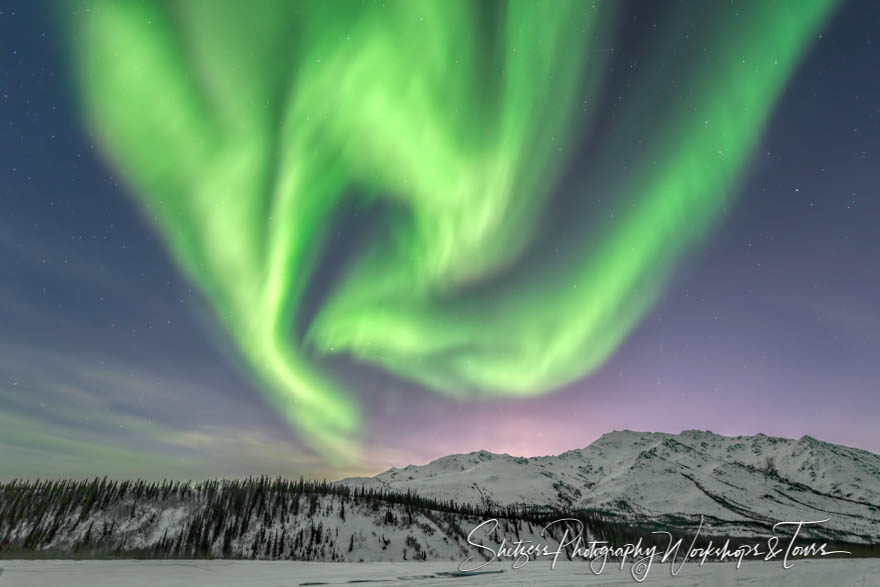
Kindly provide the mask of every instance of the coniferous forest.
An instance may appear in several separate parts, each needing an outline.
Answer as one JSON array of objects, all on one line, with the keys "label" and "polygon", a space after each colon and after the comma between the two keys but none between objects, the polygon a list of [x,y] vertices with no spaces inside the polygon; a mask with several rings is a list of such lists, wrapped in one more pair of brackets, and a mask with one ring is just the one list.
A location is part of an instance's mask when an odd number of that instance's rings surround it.
[{"label": "coniferous forest", "polygon": [[[311,481],[263,477],[193,483],[174,481],[155,482],[96,479],[88,481],[14,481],[0,486],[0,558],[59,556],[65,557],[222,558],[320,560],[421,560],[461,556],[469,551],[466,534],[484,519],[499,518],[506,535],[515,536],[525,530],[529,535],[538,532],[550,513],[515,507],[493,508],[430,500],[412,493],[391,493]],[[600,517],[581,515],[591,532],[602,528]]]}]

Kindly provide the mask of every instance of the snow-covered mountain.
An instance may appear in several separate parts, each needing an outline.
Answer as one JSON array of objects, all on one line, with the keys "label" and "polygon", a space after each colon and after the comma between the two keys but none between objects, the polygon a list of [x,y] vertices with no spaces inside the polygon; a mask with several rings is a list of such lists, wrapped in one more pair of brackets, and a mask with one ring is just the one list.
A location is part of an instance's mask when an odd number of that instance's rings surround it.
[{"label": "snow-covered mountain", "polygon": [[806,438],[792,440],[763,436],[729,438],[696,430],[677,435],[625,431],[606,434],[588,447],[554,456],[527,458],[481,452],[443,457],[425,465],[391,469],[373,478],[350,478],[334,484],[264,478],[207,481],[199,483],[96,480],[25,481],[0,484],[0,558],[61,557],[183,558],[206,557],[340,561],[456,560],[489,554],[468,544],[468,532],[492,517],[501,520],[497,534],[477,534],[489,546],[510,538],[553,544],[554,533],[541,538],[541,528],[553,520],[574,516],[585,523],[586,538],[624,542],[651,536],[650,530],[660,527],[679,535],[691,535],[704,516],[703,537],[768,538],[775,522],[829,520],[801,537],[880,546],[880,455]]},{"label": "snow-covered mountain", "polygon": [[880,543],[880,456],[862,450],[831,444],[806,436],[796,440],[766,436],[725,437],[706,431],[690,430],[677,434],[618,431],[607,433],[587,447],[552,456],[526,458],[480,451],[443,457],[425,465],[391,469],[372,478],[351,478],[340,481],[344,485],[394,491],[411,490],[426,497],[463,503],[500,505],[529,504],[559,509],[595,509],[635,522],[649,520],[692,528],[704,515],[706,532],[743,536],[765,534],[773,523],[830,519],[813,535],[833,540]]}]

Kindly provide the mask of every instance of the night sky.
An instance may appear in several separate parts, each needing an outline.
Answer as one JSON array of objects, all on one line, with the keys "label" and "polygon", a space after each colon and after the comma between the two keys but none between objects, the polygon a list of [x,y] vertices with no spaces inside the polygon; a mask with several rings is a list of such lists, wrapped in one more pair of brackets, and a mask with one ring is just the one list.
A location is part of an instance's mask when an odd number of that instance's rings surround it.
[{"label": "night sky", "polygon": [[[283,229],[299,235],[320,223],[327,235],[302,243],[316,259],[303,284],[295,323],[288,328],[296,351],[340,392],[311,420],[322,432],[279,409],[279,388],[246,312],[236,320],[231,288],[248,291],[249,280],[186,262],[167,236],[181,226],[156,218],[154,203],[171,192],[140,193],[137,172],[169,153],[145,144],[147,162],[124,168],[134,155],[108,151],[116,129],[152,118],[122,91],[79,94],[67,30],[74,3],[0,2],[0,395],[0,478],[102,475],[189,478],[270,474],[338,478],[480,449],[529,456],[580,448],[612,429],[676,432],[697,428],[728,435],[807,435],[880,453],[880,204],[877,160],[880,143],[880,2],[845,1],[819,24],[785,74],[738,167],[707,221],[685,213],[679,229],[700,234],[673,257],[648,268],[618,310],[592,332],[556,366],[544,351],[590,308],[612,296],[623,269],[610,261],[597,278],[563,284],[581,250],[601,250],[601,236],[616,231],[642,195],[616,186],[639,185],[655,166],[649,147],[677,140],[673,106],[712,97],[719,80],[700,69],[700,56],[718,49],[722,65],[745,37],[717,37],[759,3],[624,3],[577,47],[589,55],[593,87],[579,112],[591,120],[582,133],[564,116],[539,117],[501,130],[533,129],[520,141],[530,156],[518,159],[510,141],[498,148],[501,174],[509,172],[532,192],[545,192],[546,206],[510,212],[513,206],[493,208],[501,236],[457,252],[467,263],[450,266],[455,278],[443,283],[464,298],[420,305],[435,276],[408,272],[405,261],[432,252],[412,245],[396,257],[385,250],[409,236],[399,208],[435,213],[426,200],[383,201],[383,183],[345,189],[371,191],[370,199],[343,203],[328,217],[305,217]],[[369,132],[337,137],[316,124],[314,153],[336,153],[387,170],[362,144],[386,145]],[[414,194],[474,157],[455,151],[434,177],[446,152],[440,143],[418,145],[431,170],[414,158]],[[360,414],[353,440],[362,454],[348,459],[320,447],[336,436],[337,405]],[[403,141],[421,116],[411,100],[390,105],[401,126],[382,141]],[[437,116],[459,133],[481,124],[483,111],[462,99],[462,112]],[[334,86],[314,100],[336,105],[347,130],[363,121]],[[395,333],[425,332],[410,347],[439,346],[434,355],[390,347]],[[570,45],[548,71],[559,74],[587,66]],[[548,73],[552,91],[532,99],[558,105],[566,85]],[[517,319],[474,318],[481,305],[510,310]],[[778,22],[747,30],[756,46],[776,34]],[[539,144],[571,134],[564,158]],[[360,343],[375,315],[370,337],[389,337],[380,352]],[[238,231],[207,246],[241,248],[247,245]],[[556,297],[558,289],[594,284],[586,297]],[[393,65],[384,60],[373,78],[395,83]],[[460,94],[490,81],[473,75]],[[527,332],[530,344],[502,344]],[[368,314],[351,318],[362,297]],[[649,218],[635,236],[653,229]],[[462,332],[477,342],[461,346]],[[407,42],[431,42],[415,33]],[[456,246],[470,233],[454,233]],[[412,323],[396,315],[412,310]]]}]

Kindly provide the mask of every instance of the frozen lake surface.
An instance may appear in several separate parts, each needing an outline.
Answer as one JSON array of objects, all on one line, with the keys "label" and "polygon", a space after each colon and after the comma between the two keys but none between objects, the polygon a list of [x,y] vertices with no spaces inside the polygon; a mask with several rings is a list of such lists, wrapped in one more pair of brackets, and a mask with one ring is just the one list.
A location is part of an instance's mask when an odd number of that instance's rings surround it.
[{"label": "frozen lake surface", "polygon": [[[359,584],[433,586],[490,585],[544,585],[557,586],[580,585],[636,585],[627,568],[622,571],[610,565],[600,577],[591,574],[584,563],[561,563],[552,571],[547,564],[532,562],[516,571],[508,565],[494,564],[483,569],[497,572],[466,577],[452,576],[457,570],[457,562],[333,563],[238,561],[27,561],[0,560],[0,587],[46,587],[50,586],[79,587],[171,586],[190,587],[289,587],[301,585],[332,585]],[[795,560],[793,568],[786,570],[777,562],[748,562],[738,569],[732,564],[686,565],[676,577],[670,576],[669,565],[655,565],[644,584],[655,586],[690,586],[713,585],[721,587],[739,585],[762,586],[880,586],[880,559]]]}]

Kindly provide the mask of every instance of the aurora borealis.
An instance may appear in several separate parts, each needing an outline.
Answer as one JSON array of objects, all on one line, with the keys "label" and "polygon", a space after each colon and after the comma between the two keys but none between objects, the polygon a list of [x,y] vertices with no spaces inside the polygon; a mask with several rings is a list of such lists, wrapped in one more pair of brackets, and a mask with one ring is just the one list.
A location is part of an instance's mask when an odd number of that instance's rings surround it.
[{"label": "aurora borealis", "polygon": [[[644,136],[626,177],[611,178],[605,192],[625,205],[613,221],[581,218],[578,227],[587,237],[547,270],[522,271],[517,261],[534,245],[546,201],[555,194],[573,144],[587,132],[608,36],[616,18],[613,5],[589,6],[579,2],[261,3],[257,8],[238,2],[87,2],[72,20],[75,70],[90,123],[157,225],[179,266],[207,297],[270,403],[315,446],[346,454],[358,429],[357,391],[341,389],[311,360],[314,354],[345,353],[432,389],[461,396],[541,394],[588,374],[608,357],[652,305],[678,261],[717,221],[783,87],[835,3],[822,1],[755,4],[732,21],[727,11],[707,21],[705,53],[682,58],[680,100],[644,129],[642,95],[649,94],[655,65],[649,63],[615,124],[624,135],[638,132]],[[386,210],[381,227],[354,257],[297,340],[294,327],[334,212],[343,205],[380,206]],[[753,35],[772,22],[774,35]],[[570,184],[572,191],[588,197],[588,188]]]},{"label": "aurora borealis", "polygon": [[877,417],[867,406],[877,379],[880,342],[872,301],[879,294],[874,162],[880,90],[873,74],[880,10],[868,1],[602,2],[285,2],[77,0],[73,2],[0,2],[0,107],[2,178],[0,192],[0,450],[11,448],[12,458],[0,460],[0,479],[44,471],[206,476],[272,473],[335,477],[479,449],[533,455],[575,448],[616,427],[668,431],[700,427],[727,434],[808,435],[877,451],[880,439],[855,422]]}]

